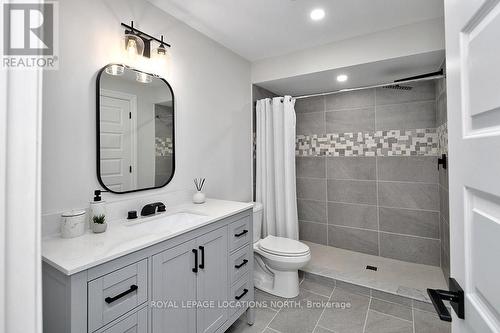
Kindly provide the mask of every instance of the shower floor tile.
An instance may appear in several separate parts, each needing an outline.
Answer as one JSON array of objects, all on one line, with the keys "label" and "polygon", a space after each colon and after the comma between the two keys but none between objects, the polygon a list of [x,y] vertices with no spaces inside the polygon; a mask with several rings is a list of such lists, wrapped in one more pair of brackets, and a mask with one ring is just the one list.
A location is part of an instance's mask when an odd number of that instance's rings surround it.
[{"label": "shower floor tile", "polygon": [[[410,263],[392,259],[355,252],[337,248],[304,241],[311,249],[312,258],[302,271],[362,286],[381,291],[414,299],[419,301],[430,302],[426,290],[428,288],[447,289],[446,281],[440,267]],[[376,271],[366,269],[367,265],[378,267]]]}]

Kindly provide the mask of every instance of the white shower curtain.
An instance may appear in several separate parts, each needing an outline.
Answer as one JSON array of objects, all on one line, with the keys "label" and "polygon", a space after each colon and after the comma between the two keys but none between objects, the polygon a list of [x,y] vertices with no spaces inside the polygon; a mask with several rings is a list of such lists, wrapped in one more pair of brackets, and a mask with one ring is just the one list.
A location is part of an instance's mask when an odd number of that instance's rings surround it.
[{"label": "white shower curtain", "polygon": [[298,223],[296,193],[295,148],[296,118],[294,106],[295,102],[289,95],[282,98],[265,99],[257,101],[256,116],[256,201],[263,203],[263,224],[262,237],[270,235],[294,239],[298,240]]}]

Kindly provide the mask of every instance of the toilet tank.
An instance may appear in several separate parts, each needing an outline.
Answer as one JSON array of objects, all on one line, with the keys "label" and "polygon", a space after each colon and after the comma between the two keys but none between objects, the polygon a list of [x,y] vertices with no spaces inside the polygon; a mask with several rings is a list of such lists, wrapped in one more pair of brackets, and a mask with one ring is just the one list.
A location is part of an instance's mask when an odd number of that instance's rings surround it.
[{"label": "toilet tank", "polygon": [[253,211],[253,241],[254,243],[259,240],[261,239],[262,226],[263,214],[263,207],[262,203],[256,202],[254,202]]}]

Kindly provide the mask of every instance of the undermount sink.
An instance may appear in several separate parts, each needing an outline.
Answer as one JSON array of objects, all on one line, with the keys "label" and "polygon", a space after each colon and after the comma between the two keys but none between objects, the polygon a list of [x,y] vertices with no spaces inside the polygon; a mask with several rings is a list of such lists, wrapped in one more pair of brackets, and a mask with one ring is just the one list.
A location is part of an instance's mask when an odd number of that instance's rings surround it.
[{"label": "undermount sink", "polygon": [[132,220],[127,220],[124,225],[130,226],[134,226],[142,224],[148,224],[148,227],[153,227],[153,224],[158,225],[167,226],[180,225],[187,225],[200,222],[206,219],[207,215],[196,212],[189,210],[178,210],[180,211],[175,211],[160,213],[150,216],[139,217],[139,218]]}]

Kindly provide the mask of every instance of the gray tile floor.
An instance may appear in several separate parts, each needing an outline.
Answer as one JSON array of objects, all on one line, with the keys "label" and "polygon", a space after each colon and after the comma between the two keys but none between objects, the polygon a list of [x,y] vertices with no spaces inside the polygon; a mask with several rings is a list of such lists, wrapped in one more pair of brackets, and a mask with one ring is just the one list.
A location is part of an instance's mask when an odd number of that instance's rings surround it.
[{"label": "gray tile floor", "polygon": [[283,299],[263,292],[256,289],[256,302],[267,302],[267,307],[256,308],[256,319],[253,326],[247,325],[245,315],[229,328],[225,333],[447,333],[451,332],[450,324],[442,321],[433,313],[420,310],[354,293],[328,283],[309,280],[301,281],[300,293],[296,298],[289,300]]}]

